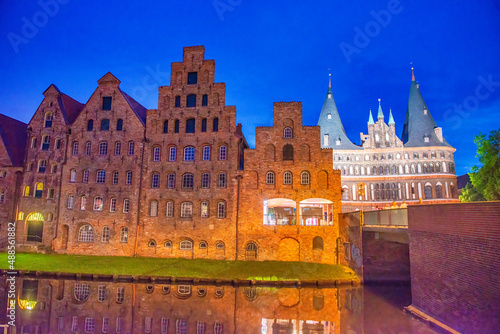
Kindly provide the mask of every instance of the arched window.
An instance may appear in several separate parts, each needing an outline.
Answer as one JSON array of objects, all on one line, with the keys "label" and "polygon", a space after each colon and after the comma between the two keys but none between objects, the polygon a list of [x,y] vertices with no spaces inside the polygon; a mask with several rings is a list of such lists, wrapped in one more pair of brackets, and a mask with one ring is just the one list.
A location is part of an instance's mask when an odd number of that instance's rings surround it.
[{"label": "arched window", "polygon": [[163,124],[163,133],[168,133],[168,120],[165,120]]},{"label": "arched window", "polygon": [[225,218],[226,216],[226,203],[222,201],[219,201],[217,207],[217,218]]},{"label": "arched window", "polygon": [[428,186],[427,184],[424,188],[425,199],[432,199],[432,188],[430,184]]},{"label": "arched window", "polygon": [[168,201],[166,204],[166,217],[173,217],[174,215],[174,203],[172,201]]},{"label": "arched window", "polygon": [[182,202],[181,205],[181,217],[185,218],[189,218],[193,216],[193,204],[190,202]]},{"label": "arched window", "polygon": [[208,173],[204,173],[202,174],[201,183],[201,188],[206,189],[210,188],[210,174]]},{"label": "arched window", "polygon": [[74,204],[74,195],[69,195],[68,198],[67,204],[67,208],[71,210],[72,208],[73,210]]},{"label": "arched window", "polygon": [[93,120],[91,119],[92,120],[88,120],[87,125],[87,131],[93,131]]},{"label": "arched window", "polygon": [[205,161],[209,161],[210,159],[210,146],[204,146],[203,149],[203,160]]},{"label": "arched window", "polygon": [[226,188],[227,186],[227,180],[226,173],[224,172],[222,172],[218,174],[218,187],[221,188]]},{"label": "arched window", "polygon": [[90,156],[91,154],[91,147],[92,145],[90,141],[88,141],[87,143],[86,141],[85,150],[85,155]]},{"label": "arched window", "polygon": [[172,189],[176,188],[175,187],[175,174],[173,173],[171,173],[167,175],[167,188]]},{"label": "arched window", "polygon": [[216,245],[216,249],[221,250],[225,248],[225,246],[223,242],[218,242]]},{"label": "arched window", "polygon": [[123,243],[127,243],[128,241],[128,228],[126,227],[122,227],[120,230],[120,242]]},{"label": "arched window", "polygon": [[193,118],[189,118],[191,119],[187,119],[186,124],[186,133],[195,133],[195,119]]},{"label": "arched window", "polygon": [[100,196],[96,196],[94,199],[93,210],[96,211],[102,211],[103,207],[103,198]]},{"label": "arched window", "polygon": [[156,241],[154,240],[150,240],[148,243],[148,247],[156,247]]},{"label": "arched window", "polygon": [[121,155],[121,142],[116,142],[115,145],[115,156],[117,156]]},{"label": "arched window", "polygon": [[101,241],[105,243],[108,243],[110,239],[110,228],[108,226],[104,226],[102,230],[102,234]]},{"label": "arched window", "polygon": [[[84,170],[83,173],[82,178],[82,182],[84,183],[88,183],[89,177],[89,170]],[[75,172],[75,179],[76,177],[76,170]],[[71,180],[71,175],[70,178]]]},{"label": "arched window", "polygon": [[442,187],[441,185],[437,185],[435,189],[436,191],[436,198],[440,198],[444,197],[442,195]]},{"label": "arched window", "polygon": [[116,212],[117,200],[116,198],[111,198],[110,201],[110,212]]},{"label": "arched window", "polygon": [[205,93],[202,97],[202,106],[207,106],[208,104],[208,95],[206,94]]},{"label": "arched window", "polygon": [[[172,242],[168,240],[166,242],[165,240],[164,247],[169,248],[173,247],[172,246]],[[165,286],[164,287],[165,289]]]},{"label": "arched window", "polygon": [[192,250],[193,246],[193,245],[192,241],[188,240],[184,240],[180,242],[179,250]]},{"label": "arched window", "polygon": [[128,199],[124,199],[123,204],[123,213],[129,213],[130,205],[130,200]]},{"label": "arched window", "polygon": [[184,161],[194,161],[195,153],[195,148],[191,146],[189,146],[184,148]]},{"label": "arched window", "polygon": [[77,301],[86,301],[88,298],[90,294],[90,285],[86,284],[79,283],[75,283],[74,288],[74,295]]},{"label": "arched window", "polygon": [[178,108],[182,105],[180,105],[181,99],[181,97],[180,96],[176,96],[175,99],[175,107]]},{"label": "arched window", "polygon": [[108,143],[106,142],[100,142],[99,145],[99,154],[100,156],[104,156],[107,155]]},{"label": "arched window", "polygon": [[50,142],[50,136],[46,135],[45,134],[42,138],[42,144],[41,149],[44,150],[49,150]]},{"label": "arched window", "polygon": [[133,141],[130,141],[129,143],[128,154],[129,156],[133,156],[134,154],[134,152],[135,146]]},{"label": "arched window", "polygon": [[203,242],[200,242],[199,247],[201,249],[207,249],[208,247],[207,243],[205,241],[201,241]]},{"label": "arched window", "polygon": [[254,242],[250,242],[246,244],[245,249],[245,256],[247,260],[254,259],[258,258],[257,257],[257,246]]},{"label": "arched window", "polygon": [[266,184],[270,185],[274,185],[275,183],[275,173],[273,172],[268,172],[266,175]]},{"label": "arched window", "polygon": [[118,119],[117,121],[116,130],[118,131],[122,131],[123,129],[123,121],[122,119]]},{"label": "arched window", "polygon": [[291,144],[288,144],[283,147],[283,160],[294,160],[294,156],[293,147]]},{"label": "arched window", "polygon": [[43,188],[43,183],[40,182],[35,184],[35,192],[34,197],[37,198],[42,198]]},{"label": "arched window", "polygon": [[19,212],[18,216],[18,220],[24,220],[24,212],[20,211],[22,212]]},{"label": "arched window", "polygon": [[285,172],[284,175],[283,180],[283,184],[290,185],[292,184],[293,176],[291,172]]},{"label": "arched window", "polygon": [[84,195],[81,196],[80,210],[84,211],[85,210],[86,210],[87,197]]},{"label": "arched window", "polygon": [[96,183],[103,184],[105,183],[105,172],[104,170],[100,170],[97,172]]},{"label": "arched window", "polygon": [[291,128],[289,127],[285,127],[283,133],[283,137],[286,138],[292,138],[293,134],[293,132]]},{"label": "arched window", "polygon": [[38,164],[38,172],[41,173],[45,173],[47,164],[47,161],[45,160],[40,160]]},{"label": "arched window", "polygon": [[74,142],[73,143],[73,155],[78,155],[78,142],[76,141]]},{"label": "arched window", "polygon": [[200,209],[200,217],[204,218],[208,218],[209,216],[209,203],[207,202],[201,202]]},{"label": "arched window", "polygon": [[47,128],[51,128],[52,126],[53,118],[53,114],[50,112],[49,112],[45,114],[44,127]]},{"label": "arched window", "polygon": [[159,188],[160,182],[160,177],[159,173],[153,173],[152,175],[151,188]]},{"label": "arched window", "polygon": [[169,150],[169,161],[174,162],[172,161],[176,161],[176,147],[170,147]]},{"label": "arched window", "polygon": [[211,131],[215,132],[218,132],[219,123],[219,119],[218,118],[214,118],[213,123],[213,130]]},{"label": "arched window", "polygon": [[219,148],[219,160],[227,160],[227,146],[225,145],[221,145]]},{"label": "arched window", "polygon": [[150,202],[149,213],[150,216],[153,217],[157,217],[158,213],[158,202],[155,200],[154,200]]},{"label": "arched window", "polygon": [[313,238],[313,250],[323,250],[323,239],[319,236],[317,236]]},{"label": "arched window", "polygon": [[342,189],[342,200],[347,201],[349,200],[349,191],[347,186],[344,186]]},{"label": "arched window", "polygon": [[70,174],[70,183],[75,183],[76,181],[76,171],[75,169],[71,169]]},{"label": "arched window", "polygon": [[100,131],[109,131],[109,123],[110,123],[109,119],[102,119],[101,122],[100,127]]},{"label": "arched window", "polygon": [[190,173],[187,173],[183,175],[182,182],[182,188],[187,189],[193,189],[194,185],[194,175]]},{"label": "arched window", "polygon": [[131,185],[132,183],[133,175],[132,171],[127,171],[126,178],[126,183],[127,185]]},{"label": "arched window", "polygon": [[188,94],[186,98],[186,107],[196,107],[196,95],[194,94]]},{"label": "arched window", "polygon": [[301,184],[304,185],[309,185],[310,183],[310,176],[309,172],[302,172],[301,175]]},{"label": "arched window", "polygon": [[94,234],[92,226],[86,224],[82,226],[81,226],[79,230],[78,239],[79,242],[94,242]]},{"label": "arched window", "polygon": [[161,148],[158,146],[157,146],[153,148],[153,161],[156,162],[160,161],[161,155]]}]

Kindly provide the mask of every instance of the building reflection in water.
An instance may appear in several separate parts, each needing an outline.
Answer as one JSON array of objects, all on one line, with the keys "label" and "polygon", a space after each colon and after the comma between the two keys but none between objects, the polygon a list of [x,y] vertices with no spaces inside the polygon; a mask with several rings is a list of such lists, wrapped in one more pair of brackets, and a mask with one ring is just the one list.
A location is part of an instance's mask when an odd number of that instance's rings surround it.
[{"label": "building reflection in water", "polygon": [[[434,333],[428,327],[402,312],[402,306],[410,304],[408,287],[365,288],[361,287],[325,288],[285,288],[210,286],[172,285],[117,283],[48,279],[16,279],[16,328],[9,328],[9,333],[23,334],[54,333],[100,333],[211,334],[234,333],[284,334],[397,333]],[[5,278],[0,278],[0,307],[5,310],[8,304]],[[4,325],[8,320],[2,312],[0,322]]]}]

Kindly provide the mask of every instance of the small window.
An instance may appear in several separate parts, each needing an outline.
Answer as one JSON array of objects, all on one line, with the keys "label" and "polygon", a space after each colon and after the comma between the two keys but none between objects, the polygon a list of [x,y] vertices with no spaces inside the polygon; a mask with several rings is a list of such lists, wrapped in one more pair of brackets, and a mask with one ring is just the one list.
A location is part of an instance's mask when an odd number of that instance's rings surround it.
[{"label": "small window", "polygon": [[184,161],[194,161],[195,153],[195,148],[191,146],[184,148]]},{"label": "small window", "polygon": [[126,182],[127,185],[131,185],[132,183],[132,179],[133,175],[132,171],[127,171]]},{"label": "small window", "polygon": [[284,130],[284,132],[283,137],[286,138],[292,138],[293,133],[291,128],[290,127],[286,127]]},{"label": "small window", "polygon": [[85,154],[86,156],[90,156],[91,154],[91,149],[92,145],[90,141],[86,143],[85,148]]},{"label": "small window", "polygon": [[119,173],[118,171],[114,171],[113,174],[112,184],[114,185],[118,184],[119,180]]},{"label": "small window", "polygon": [[111,198],[110,203],[110,212],[116,212],[117,200],[116,198]]},{"label": "small window", "polygon": [[287,161],[292,160],[294,159],[293,155],[293,146],[290,144],[288,144],[283,147],[283,160]]},{"label": "small window", "polygon": [[173,217],[174,215],[174,203],[172,201],[168,201],[166,204],[166,217]]},{"label": "small window", "polygon": [[169,152],[169,161],[176,161],[176,147],[170,147]]},{"label": "small window", "polygon": [[165,120],[163,124],[163,133],[168,133],[168,120]]},{"label": "small window", "polygon": [[197,72],[189,72],[188,74],[188,78],[187,83],[188,85],[197,84]]},{"label": "small window", "polygon": [[275,176],[274,172],[268,172],[266,175],[266,184],[270,185],[274,185],[275,183]]},{"label": "small window", "polygon": [[206,132],[207,130],[207,120],[208,119],[204,118],[202,120],[201,132]]},{"label": "small window", "polygon": [[219,241],[216,245],[216,249],[221,250],[225,248],[224,243],[220,242]]},{"label": "small window", "polygon": [[88,120],[87,125],[87,131],[93,131],[93,124],[94,124],[92,119],[90,120]]},{"label": "small window", "polygon": [[292,184],[292,181],[293,177],[291,172],[286,172],[284,173],[283,184],[290,185]]},{"label": "small window", "polygon": [[128,228],[126,227],[122,227],[120,230],[120,243],[127,243],[128,241]]},{"label": "small window", "polygon": [[115,156],[120,156],[121,154],[121,142],[116,142],[115,145]]},{"label": "small window", "polygon": [[226,188],[227,186],[227,180],[226,173],[224,172],[218,174],[218,187],[221,188]]},{"label": "small window", "polygon": [[175,99],[175,107],[178,108],[180,107],[181,98],[180,96],[176,96]]},{"label": "small window", "polygon": [[196,95],[194,94],[188,94],[186,98],[186,107],[191,108],[196,107]]},{"label": "small window", "polygon": [[80,210],[84,211],[85,210],[86,210],[87,197],[84,195],[82,196],[81,197]]},{"label": "small window", "polygon": [[217,218],[225,218],[226,216],[226,203],[221,201],[221,202],[218,203],[217,210]]},{"label": "small window", "polygon": [[31,143],[31,148],[37,148],[37,138],[35,137],[36,138],[32,138]]},{"label": "small window", "polygon": [[[116,301],[118,303],[123,303],[124,301],[125,288],[123,287],[119,287],[117,288]],[[119,328],[121,329],[121,318],[117,318],[117,333]],[[118,321],[119,319],[120,321]],[[119,324],[120,326],[118,326]]]},{"label": "small window", "polygon": [[201,183],[201,188],[206,189],[210,188],[210,174],[208,173],[204,173],[202,174]]},{"label": "small window", "polygon": [[148,243],[148,247],[156,247],[156,241],[154,240],[150,240]]},{"label": "small window", "polygon": [[50,136],[45,135],[45,136],[42,137],[42,150],[49,150],[50,142]]},{"label": "small window", "polygon": [[218,118],[214,118],[213,123],[213,132],[218,132],[219,124],[219,120]]},{"label": "small window", "polygon": [[110,123],[109,119],[102,119],[101,122],[100,130],[103,131],[109,131],[109,123]]},{"label": "small window", "polygon": [[123,213],[129,213],[130,207],[130,200],[128,199],[124,199],[123,206]]},{"label": "small window", "polygon": [[205,93],[202,97],[202,106],[207,106],[208,104],[208,95],[206,94]]},{"label": "small window", "polygon": [[[90,174],[89,170],[85,170],[83,173],[82,178],[82,182],[84,183],[88,183],[89,178],[89,174]],[[75,179],[76,177],[76,170],[75,172]],[[71,181],[71,177],[70,175],[70,179]]]},{"label": "small window", "polygon": [[207,249],[208,247],[207,243],[203,241],[203,242],[200,243],[199,246],[200,249]]},{"label": "small window", "polygon": [[[191,250],[193,247],[193,245],[191,241],[187,240],[184,240],[180,242],[180,250]],[[189,288],[189,294],[190,292],[190,286],[188,286]],[[179,286],[179,288],[181,287],[183,286]]]},{"label": "small window", "polygon": [[326,133],[323,137],[323,146],[328,146],[329,144],[329,135],[327,134]]},{"label": "small window", "polygon": [[104,285],[99,285],[98,288],[98,301],[103,303],[106,297],[106,286]]},{"label": "small window", "polygon": [[175,187],[175,174],[173,173],[169,173],[167,177],[167,188],[172,189],[176,188]]},{"label": "small window", "polygon": [[74,206],[74,195],[69,195],[68,198],[67,204],[67,208],[70,210],[72,210]]},{"label": "small window", "polygon": [[103,207],[103,198],[101,196],[97,196],[94,198],[94,202],[93,209],[95,211],[102,211]]},{"label": "small window", "polygon": [[102,327],[102,332],[104,333],[108,333],[109,331],[109,318],[105,317],[103,318]]},{"label": "small window", "polygon": [[45,116],[44,127],[47,128],[51,128],[52,126],[53,118],[53,114],[49,112],[50,113],[46,113]]},{"label": "small window", "polygon": [[186,121],[186,133],[195,133],[195,119],[193,118],[191,118]]},{"label": "small window", "polygon": [[180,124],[179,120],[175,120],[174,127],[174,133],[179,133],[179,124]]},{"label": "small window", "polygon": [[38,168],[38,172],[41,173],[45,173],[47,164],[47,161],[45,160],[40,160],[39,163]]},{"label": "small window", "polygon": [[132,141],[130,142],[129,143],[128,155],[133,157],[134,153],[135,146],[133,141]]},{"label": "small window", "polygon": [[301,177],[301,184],[304,185],[309,185],[310,183],[310,174],[307,172],[302,172]]},{"label": "small window", "polygon": [[209,161],[210,159],[210,146],[204,146],[203,149],[203,160],[205,161]]},{"label": "small window", "polygon": [[108,96],[110,97],[103,97],[102,100],[102,110],[111,110],[112,98],[112,97]]},{"label": "small window", "polygon": [[193,215],[193,204],[190,202],[185,202],[181,203],[181,217],[186,218],[191,218]]},{"label": "small window", "polygon": [[105,183],[105,171],[103,170],[101,170],[97,172],[96,183],[103,184]]},{"label": "small window", "polygon": [[73,142],[73,144],[72,155],[74,156],[78,155],[78,142],[77,141]]},{"label": "small window", "polygon": [[149,216],[153,217],[157,217],[158,215],[158,202],[155,200],[150,202],[149,215]]},{"label": "small window", "polygon": [[185,189],[193,189],[194,185],[194,178],[193,174],[187,173],[183,175],[182,180],[182,188]]},{"label": "small window", "polygon": [[152,175],[152,179],[151,188],[159,188],[160,182],[160,177],[159,173],[153,173]]},{"label": "small window", "polygon": [[108,143],[106,142],[101,142],[99,145],[99,154],[100,156],[104,156],[107,155]]},{"label": "small window", "polygon": [[209,216],[209,203],[207,202],[202,202],[200,208],[200,217],[204,218],[208,218]]},{"label": "small window", "polygon": [[[173,247],[172,246],[172,242],[171,241],[167,241],[164,243],[164,247],[169,248]],[[165,289],[166,288],[164,285],[163,290],[165,292],[166,292]]]},{"label": "small window", "polygon": [[101,241],[104,243],[108,243],[110,238],[110,228],[108,226],[104,226],[102,230],[102,236]]},{"label": "small window", "polygon": [[61,139],[56,139],[55,141],[55,145],[54,146],[56,150],[57,148],[57,150],[61,148]]},{"label": "small window", "polygon": [[219,160],[227,160],[227,146],[223,145],[221,147],[220,145],[219,152]]},{"label": "small window", "polygon": [[118,119],[117,121],[116,130],[118,131],[122,131],[123,129],[123,121],[122,119]]}]

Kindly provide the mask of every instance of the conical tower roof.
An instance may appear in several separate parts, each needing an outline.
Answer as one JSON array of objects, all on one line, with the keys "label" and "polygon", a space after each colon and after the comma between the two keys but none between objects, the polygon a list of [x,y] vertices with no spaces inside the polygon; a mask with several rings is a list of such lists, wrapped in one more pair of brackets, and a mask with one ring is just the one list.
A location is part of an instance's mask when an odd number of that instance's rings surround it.
[{"label": "conical tower roof", "polygon": [[389,121],[388,123],[389,125],[394,124],[395,124],[395,123],[392,113],[392,109],[390,109]]},{"label": "conical tower roof", "polygon": [[381,106],[381,100],[379,97],[378,102],[379,102],[378,113],[377,117],[378,119],[383,118],[384,118],[384,116]]},{"label": "conical tower roof", "polygon": [[412,79],[406,116],[401,139],[403,142],[405,147],[440,146],[450,146],[443,137],[443,142],[439,140],[434,130],[437,126],[430,112],[427,107],[419,89],[419,85],[415,79],[414,73],[412,68]]},{"label": "conical tower roof", "polygon": [[373,118],[371,109],[370,108],[369,115],[368,125],[374,125],[374,120]]},{"label": "conical tower roof", "polygon": [[[336,104],[334,100],[330,82],[321,112],[319,117],[318,124],[321,129],[321,138],[325,138],[324,135],[328,135],[329,140],[328,145],[324,145],[323,139],[321,141],[322,147],[343,150],[353,150],[362,149],[362,148],[352,143],[347,136],[341,121]],[[340,145],[336,144],[340,139]]]}]

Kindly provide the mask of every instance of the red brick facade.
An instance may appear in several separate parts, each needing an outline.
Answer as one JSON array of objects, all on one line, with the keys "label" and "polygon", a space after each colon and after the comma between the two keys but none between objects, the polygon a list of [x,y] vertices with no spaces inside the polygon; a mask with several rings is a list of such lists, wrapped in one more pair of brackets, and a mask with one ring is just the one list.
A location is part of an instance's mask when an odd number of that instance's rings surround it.
[{"label": "red brick facade", "polygon": [[500,263],[498,257],[500,253],[500,202],[450,204],[408,207],[408,215],[410,246],[410,258],[412,289],[412,305],[431,316],[460,332],[469,333],[491,333],[498,332],[500,315],[500,286],[498,279],[500,272]]}]

